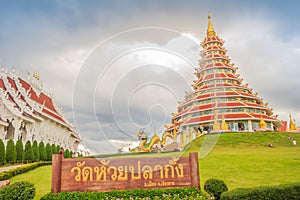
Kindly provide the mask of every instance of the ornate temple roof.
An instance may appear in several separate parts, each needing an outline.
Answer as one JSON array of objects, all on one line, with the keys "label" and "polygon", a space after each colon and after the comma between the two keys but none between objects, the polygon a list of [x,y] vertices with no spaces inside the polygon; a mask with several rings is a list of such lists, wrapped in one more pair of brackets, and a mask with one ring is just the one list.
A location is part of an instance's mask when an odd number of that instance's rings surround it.
[{"label": "ornate temple roof", "polygon": [[[67,129],[73,133],[74,137],[79,138],[74,128],[66,119],[61,109],[56,105],[51,96],[48,95],[43,91],[41,83],[36,73],[32,76],[28,74],[28,78],[26,79],[22,77],[14,70],[9,72],[4,69],[2,69],[0,73],[0,92],[1,106],[5,106],[13,115],[19,117],[25,121],[33,123],[35,121],[41,121],[45,120],[45,118],[53,121],[59,124]],[[0,115],[0,119],[3,125],[7,125],[6,123],[5,116]]]}]

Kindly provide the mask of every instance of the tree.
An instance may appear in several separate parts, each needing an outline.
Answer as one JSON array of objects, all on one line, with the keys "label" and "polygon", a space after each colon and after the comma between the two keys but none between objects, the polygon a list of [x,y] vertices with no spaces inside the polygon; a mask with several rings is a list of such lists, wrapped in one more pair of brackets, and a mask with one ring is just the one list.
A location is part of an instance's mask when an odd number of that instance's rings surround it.
[{"label": "tree", "polygon": [[5,147],[4,143],[2,139],[0,139],[0,165],[4,165],[5,161]]},{"label": "tree", "polygon": [[58,154],[59,153],[60,147],[58,144],[56,147],[56,153]]},{"label": "tree", "polygon": [[67,148],[64,153],[64,157],[66,158],[70,158],[70,152]]},{"label": "tree", "polygon": [[16,160],[16,149],[14,143],[12,139],[9,139],[6,146],[6,161],[9,162],[15,162]]},{"label": "tree", "polygon": [[25,156],[24,157],[26,161],[32,161],[34,157],[34,154],[32,149],[31,142],[29,141],[27,141],[25,145],[25,154],[24,152]]},{"label": "tree", "polygon": [[19,161],[23,161],[24,159],[24,152],[22,140],[18,140],[16,143],[16,160]]},{"label": "tree", "polygon": [[46,149],[47,161],[51,161],[52,159],[52,148],[50,144],[48,142],[46,145]]},{"label": "tree", "polygon": [[47,156],[45,147],[43,142],[40,142],[39,145],[39,150],[40,160],[45,161],[47,160]]},{"label": "tree", "polygon": [[39,161],[40,159],[39,150],[38,145],[36,139],[33,143],[32,147],[34,155],[34,159],[35,161]]},{"label": "tree", "polygon": [[58,152],[57,153],[55,144],[53,144],[51,145],[52,153],[53,154],[57,154]]}]

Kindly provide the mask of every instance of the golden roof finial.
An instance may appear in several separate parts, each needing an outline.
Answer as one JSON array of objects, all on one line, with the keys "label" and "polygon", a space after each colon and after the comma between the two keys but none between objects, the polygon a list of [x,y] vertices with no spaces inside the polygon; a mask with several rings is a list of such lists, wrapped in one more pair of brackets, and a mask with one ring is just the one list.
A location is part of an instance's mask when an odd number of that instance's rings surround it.
[{"label": "golden roof finial", "polygon": [[206,34],[207,37],[216,36],[216,34],[213,27],[210,18],[211,20],[211,16],[209,12],[208,14],[208,22],[207,35]]}]

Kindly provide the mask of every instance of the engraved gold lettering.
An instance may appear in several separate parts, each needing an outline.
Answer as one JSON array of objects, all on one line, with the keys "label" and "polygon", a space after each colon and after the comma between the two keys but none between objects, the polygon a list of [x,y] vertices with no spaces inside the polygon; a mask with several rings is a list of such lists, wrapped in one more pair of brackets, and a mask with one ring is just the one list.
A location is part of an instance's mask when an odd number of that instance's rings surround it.
[{"label": "engraved gold lettering", "polygon": [[160,165],[155,165],[154,168],[155,172],[156,170],[160,170],[160,178],[164,178],[163,171],[163,167]]},{"label": "engraved gold lettering", "polygon": [[98,167],[98,166],[94,168],[94,172],[96,172],[96,180],[102,180],[100,179],[105,180],[106,180],[107,176],[106,178],[107,174],[106,171],[107,167],[105,166]]},{"label": "engraved gold lettering", "polygon": [[152,179],[153,178],[153,174],[152,167],[148,165],[145,165],[145,167],[144,165],[142,169],[143,173],[143,178],[146,179]]},{"label": "engraved gold lettering", "polygon": [[82,173],[83,181],[87,181],[89,179],[91,182],[93,179],[93,172],[92,168],[87,166],[88,167],[85,167],[82,169]]},{"label": "engraved gold lettering", "polygon": [[113,174],[111,176],[112,181],[113,180],[117,180],[117,168],[115,166],[111,166],[109,167],[108,167],[107,171],[109,174],[111,170],[114,170]]},{"label": "engraved gold lettering", "polygon": [[81,179],[81,168],[84,164],[85,166],[85,162],[80,163],[82,162],[77,162],[76,165],[76,167],[74,167],[71,169],[71,173],[72,173],[76,172],[74,171],[77,170],[77,175],[75,177],[75,181],[80,181]]},{"label": "engraved gold lettering", "polygon": [[169,174],[169,171],[171,171],[171,177],[174,178],[174,167],[173,166],[168,164],[169,165],[165,165],[164,169],[165,173],[165,177],[168,178]]},{"label": "engraved gold lettering", "polygon": [[184,176],[183,166],[184,165],[180,164],[179,165],[175,167],[175,170],[177,174],[178,179],[179,178],[183,178]]},{"label": "engraved gold lettering", "polygon": [[138,161],[137,165],[138,171],[137,172],[137,176],[135,176],[136,172],[135,174],[135,170],[134,166],[129,166],[129,170],[131,171],[131,180],[140,180],[141,178],[141,172],[140,165],[140,161]]},{"label": "engraved gold lettering", "polygon": [[127,166],[119,166],[118,169],[119,175],[118,176],[118,180],[128,180],[128,173]]}]

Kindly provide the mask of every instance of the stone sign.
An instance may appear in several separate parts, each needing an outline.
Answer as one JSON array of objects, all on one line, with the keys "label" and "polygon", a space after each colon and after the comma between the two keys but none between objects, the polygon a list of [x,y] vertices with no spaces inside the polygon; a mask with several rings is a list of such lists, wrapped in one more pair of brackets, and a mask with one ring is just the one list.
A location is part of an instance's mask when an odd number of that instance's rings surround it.
[{"label": "stone sign", "polygon": [[52,192],[56,193],[64,191],[98,191],[121,190],[135,189],[166,188],[182,187],[193,186],[200,189],[200,182],[198,162],[198,153],[191,153],[186,157],[167,157],[125,158],[72,158],[64,159],[60,154],[54,154],[52,161]]}]

